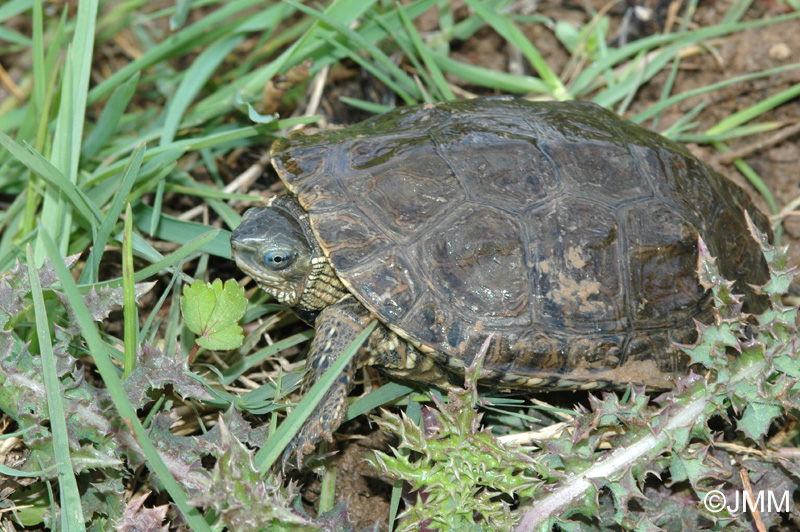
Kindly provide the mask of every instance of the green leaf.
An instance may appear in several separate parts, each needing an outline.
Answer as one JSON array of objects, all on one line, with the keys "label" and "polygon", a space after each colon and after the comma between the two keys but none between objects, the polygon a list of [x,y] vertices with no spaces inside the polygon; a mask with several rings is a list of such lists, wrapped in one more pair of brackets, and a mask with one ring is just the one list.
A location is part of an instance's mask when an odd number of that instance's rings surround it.
[{"label": "green leaf", "polygon": [[781,414],[781,405],[756,402],[749,402],[746,407],[742,418],[737,422],[738,429],[744,432],[746,436],[756,441],[761,440],[766,433],[773,419]]},{"label": "green leaf", "polygon": [[581,31],[571,23],[564,20],[556,21],[554,32],[557,39],[572,53],[577,47],[581,39]]},{"label": "green leaf", "polygon": [[257,124],[266,124],[274,122],[278,119],[278,113],[268,114],[261,114],[249,103],[242,98],[241,92],[237,91],[234,95],[234,105],[241,111],[246,114],[251,121]]},{"label": "green leaf", "polygon": [[[590,53],[598,49],[599,45],[598,35],[605,35],[607,32],[609,21],[607,17],[601,17],[598,22],[596,28],[588,26],[581,28],[576,28],[572,23],[565,21],[556,21],[554,33],[557,39],[573,54],[583,41],[585,42],[584,51]],[[587,30],[592,30],[592,34],[587,37]]]},{"label": "green leaf", "polygon": [[244,289],[233,280],[228,280],[223,287],[222,281],[218,279],[213,284],[197,281],[188,286],[184,287],[184,292],[181,298],[181,310],[187,327],[198,336],[196,343],[202,347],[211,350],[228,350],[236,348],[242,343],[244,338],[242,330],[238,323],[247,308],[247,300],[244,295]]}]

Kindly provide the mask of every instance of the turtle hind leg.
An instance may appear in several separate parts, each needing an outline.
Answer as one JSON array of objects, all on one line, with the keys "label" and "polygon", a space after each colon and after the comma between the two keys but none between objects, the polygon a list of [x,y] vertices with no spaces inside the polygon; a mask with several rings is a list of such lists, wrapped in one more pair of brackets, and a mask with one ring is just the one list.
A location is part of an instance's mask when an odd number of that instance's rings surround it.
[{"label": "turtle hind leg", "polygon": [[[316,335],[312,341],[306,362],[306,372],[301,389],[304,395],[322,376],[374,318],[365,308],[351,296],[322,310],[315,321]],[[356,370],[364,364],[366,357],[366,351],[363,347],[348,363],[327,391],[298,432],[288,444],[282,456],[283,469],[294,455],[297,468],[301,468],[303,457],[313,452],[318,442],[322,439],[332,441],[332,434],[341,425],[347,410],[347,397],[352,387]],[[380,327],[370,337],[374,336]]]}]

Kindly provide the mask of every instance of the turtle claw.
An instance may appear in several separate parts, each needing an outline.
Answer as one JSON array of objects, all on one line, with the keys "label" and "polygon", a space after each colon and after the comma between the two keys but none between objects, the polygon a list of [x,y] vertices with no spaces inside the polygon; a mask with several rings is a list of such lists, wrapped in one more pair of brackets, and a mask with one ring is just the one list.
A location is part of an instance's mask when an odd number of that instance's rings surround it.
[{"label": "turtle claw", "polygon": [[316,445],[323,439],[333,443],[333,432],[341,425],[347,410],[347,399],[349,376],[343,373],[331,386],[305,422],[286,447],[281,458],[281,465],[282,471],[286,470],[287,464],[292,468],[301,469],[304,458],[314,452]]}]

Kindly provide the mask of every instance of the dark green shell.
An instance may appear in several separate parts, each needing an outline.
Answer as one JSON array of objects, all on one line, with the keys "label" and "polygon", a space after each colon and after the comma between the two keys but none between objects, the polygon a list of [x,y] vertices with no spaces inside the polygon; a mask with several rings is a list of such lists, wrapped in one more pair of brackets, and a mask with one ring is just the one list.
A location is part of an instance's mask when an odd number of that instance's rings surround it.
[{"label": "dark green shell", "polygon": [[314,134],[299,132],[275,143],[272,160],[285,183],[306,210],[319,241],[342,281],[371,312],[390,328],[442,362],[457,368],[469,363],[489,333],[495,337],[485,365],[499,382],[513,386],[589,386],[636,382],[654,387],[668,387],[670,376],[685,370],[685,358],[671,343],[691,341],[695,334],[694,319],[708,320],[709,299],[697,280],[697,238],[703,237],[725,276],[754,284],[766,280],[766,266],[745,225],[744,210],[766,231],[767,222],[741,189],[702,164],[683,147],[590,103],[536,103],[509,97],[494,97],[403,108],[349,128]]}]

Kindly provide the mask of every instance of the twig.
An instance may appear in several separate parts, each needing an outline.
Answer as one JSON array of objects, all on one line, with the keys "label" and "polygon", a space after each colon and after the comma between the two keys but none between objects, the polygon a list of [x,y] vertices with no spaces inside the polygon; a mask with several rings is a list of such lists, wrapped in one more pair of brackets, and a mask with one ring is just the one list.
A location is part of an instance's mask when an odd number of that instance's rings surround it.
[{"label": "twig", "polygon": [[741,480],[750,500],[750,510],[757,528],[759,532],[768,532],[760,516],[760,513],[755,503],[755,501],[748,474],[742,466],[739,470]]},{"label": "twig", "polygon": [[800,119],[793,124],[785,127],[774,134],[764,139],[760,140],[738,149],[725,153],[718,158],[719,162],[725,164],[730,164],[736,159],[742,158],[757,151],[760,151],[779,143],[787,138],[792,136],[800,131]]}]

